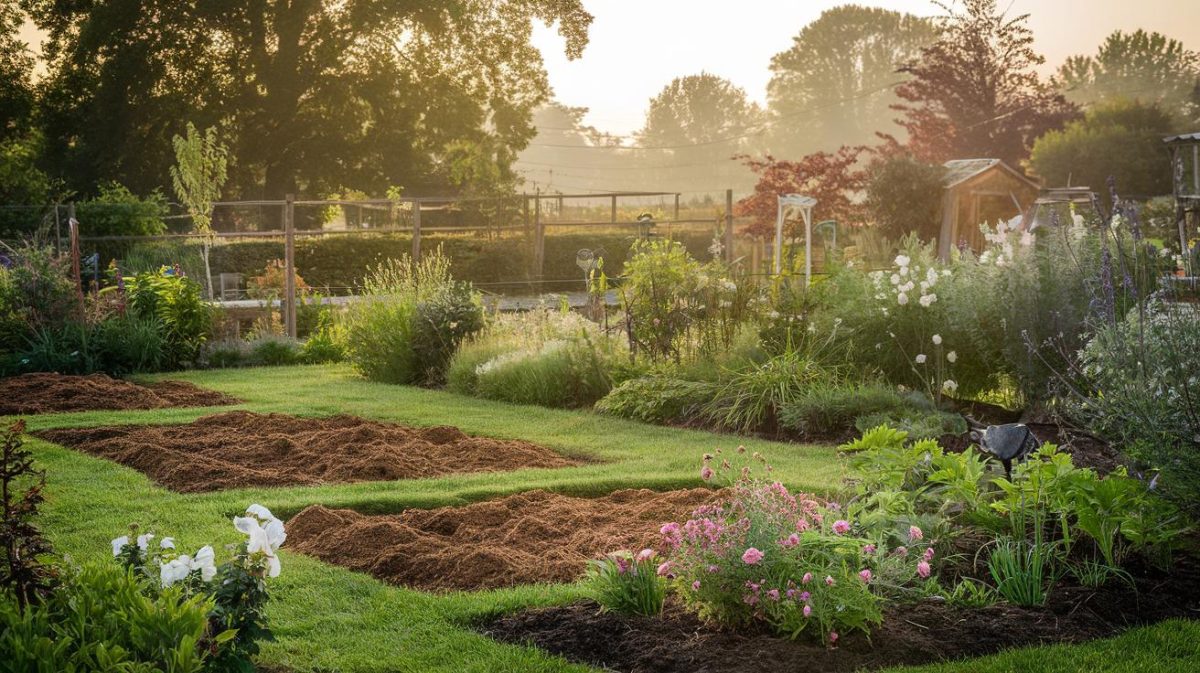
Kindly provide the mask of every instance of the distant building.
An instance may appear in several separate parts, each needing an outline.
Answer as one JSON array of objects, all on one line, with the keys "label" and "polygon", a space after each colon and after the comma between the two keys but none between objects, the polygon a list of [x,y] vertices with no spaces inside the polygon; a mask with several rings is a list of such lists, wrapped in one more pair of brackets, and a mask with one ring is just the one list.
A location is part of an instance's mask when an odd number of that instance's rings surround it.
[{"label": "distant building", "polygon": [[942,220],[938,244],[939,256],[948,260],[951,250],[958,248],[982,249],[985,241],[979,226],[984,223],[992,225],[999,221],[1008,221],[1024,214],[1034,203],[1040,192],[1039,185],[999,159],[982,159],[949,160],[944,165],[947,170],[944,180],[945,192],[943,197]]}]

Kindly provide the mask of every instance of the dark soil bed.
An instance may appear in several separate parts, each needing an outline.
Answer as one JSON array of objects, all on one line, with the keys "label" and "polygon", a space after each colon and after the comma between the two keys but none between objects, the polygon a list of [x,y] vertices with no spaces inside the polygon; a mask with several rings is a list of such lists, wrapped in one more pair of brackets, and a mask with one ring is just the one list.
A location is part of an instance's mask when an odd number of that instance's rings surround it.
[{"label": "dark soil bed", "polygon": [[[1026,424],[1039,442],[1056,444],[1062,451],[1071,455],[1073,463],[1078,467],[1092,468],[1101,474],[1106,474],[1115,470],[1126,463],[1118,450],[1102,440],[1084,432],[1066,426],[1048,422],[1028,422]],[[939,444],[948,451],[961,452],[976,444],[968,434],[959,435],[945,435],[939,438]]]},{"label": "dark soil bed", "polygon": [[176,407],[199,407],[238,404],[238,400],[218,392],[204,389],[186,382],[168,381],[141,385],[100,374],[76,376],[47,373],[34,373],[0,379],[0,415],[23,415],[94,410],[143,410]]},{"label": "dark soil bed", "polygon": [[312,418],[236,411],[201,418],[185,425],[125,426],[51,430],[35,433],[41,438],[124,464],[145,473],[157,483],[180,492],[211,491],[238,487],[300,485],[422,478],[458,473],[503,471],[525,468],[559,468],[581,464],[545,448],[528,442],[468,436],[452,426],[417,428],[342,415],[328,418]]},{"label": "dark soil bed", "polygon": [[622,490],[602,498],[586,498],[534,491],[464,506],[425,510],[409,510],[396,515],[373,516],[316,506],[305,509],[287,523],[289,548],[393,583],[429,590],[476,590],[539,582],[570,582],[582,576],[588,560],[613,551],[658,546],[662,523],[679,519],[718,496],[710,489],[694,489],[659,493],[647,490]]},{"label": "dark soil bed", "polygon": [[1200,618],[1200,573],[1194,560],[1179,563],[1170,575],[1149,570],[1137,578],[1137,593],[1120,584],[1098,589],[1065,586],[1053,593],[1046,608],[1028,609],[1002,604],[981,608],[963,608],[932,600],[887,609],[884,623],[868,637],[857,633],[842,636],[835,650],[802,640],[790,641],[756,630],[732,631],[706,624],[680,606],[669,602],[662,618],[633,617],[601,612],[595,602],[532,610],[502,616],[480,625],[480,630],[503,642],[533,645],[572,660],[624,672],[697,672],[714,673],[750,671],[842,672],[935,662],[978,656],[1009,648],[1051,643],[1075,643],[1114,635],[1130,626],[1176,618]]}]

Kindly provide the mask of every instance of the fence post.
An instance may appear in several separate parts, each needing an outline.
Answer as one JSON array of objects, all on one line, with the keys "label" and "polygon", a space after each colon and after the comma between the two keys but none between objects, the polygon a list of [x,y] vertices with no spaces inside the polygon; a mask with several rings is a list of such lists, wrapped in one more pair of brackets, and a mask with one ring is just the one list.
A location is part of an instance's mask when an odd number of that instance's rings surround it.
[{"label": "fence post", "polygon": [[420,261],[421,253],[421,199],[414,199],[413,203],[412,251],[411,256],[414,264]]},{"label": "fence post", "polygon": [[611,223],[615,224],[617,221],[617,196],[611,196]]},{"label": "fence post", "polygon": [[676,193],[674,196],[674,203],[673,220],[678,221],[680,217],[680,194]]},{"label": "fence post", "polygon": [[297,323],[295,275],[296,276],[294,253],[295,249],[294,194],[286,194],[284,220],[285,228],[285,286],[286,302],[285,321],[287,334],[290,338],[297,339]]},{"label": "fence post", "polygon": [[81,254],[80,247],[78,222],[75,217],[75,205],[72,201],[68,206],[68,218],[72,271],[72,277],[75,285],[80,319],[83,319],[85,313],[84,296],[81,279],[80,258]]},{"label": "fence post", "polygon": [[522,208],[523,228],[523,232],[527,240],[531,234],[530,223],[529,196],[523,192],[522,197]]},{"label": "fence post", "polygon": [[539,189],[535,199],[534,232],[535,237],[534,246],[534,276],[537,280],[541,281],[544,273],[544,237],[545,233],[541,215],[541,208],[540,191]]},{"label": "fence post", "polygon": [[725,224],[724,239],[726,258],[729,263],[732,263],[735,257],[734,252],[734,237],[733,228],[734,224],[733,209],[733,189],[727,189],[726,194],[726,203]]}]

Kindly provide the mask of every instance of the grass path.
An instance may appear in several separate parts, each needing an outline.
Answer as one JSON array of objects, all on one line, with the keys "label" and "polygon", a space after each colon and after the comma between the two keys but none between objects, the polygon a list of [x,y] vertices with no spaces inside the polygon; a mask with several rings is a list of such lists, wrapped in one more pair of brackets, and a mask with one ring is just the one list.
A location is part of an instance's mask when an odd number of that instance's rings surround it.
[{"label": "grass path", "polygon": [[[58,551],[78,560],[106,558],[110,553],[109,542],[134,522],[159,535],[173,535],[183,551],[240,540],[228,519],[253,501],[263,503],[283,519],[314,503],[380,513],[469,502],[535,488],[578,494],[599,494],[623,487],[671,488],[700,485],[697,470],[701,453],[743,441],[749,449],[763,452],[792,489],[825,491],[839,483],[844,470],[831,448],[785,444],[645,425],[581,413],[500,404],[433,391],[364,382],[343,366],[227,370],[169,375],[237,396],[246,410],[316,416],[349,413],[368,418],[419,425],[456,425],[468,433],[529,440],[594,462],[578,467],[333,486],[243,489],[205,494],[177,494],[158,487],[136,471],[35,439],[28,442],[48,474],[48,498],[42,523]],[[264,648],[263,663],[298,671],[364,673],[411,671],[585,671],[534,649],[497,644],[464,628],[475,619],[518,607],[567,603],[583,595],[578,585],[539,585],[492,591],[437,595],[390,586],[369,577],[288,552],[284,545],[282,576],[272,582],[271,620],[278,639]],[[1172,622],[1090,645],[1026,650],[924,670],[933,671],[1178,671],[1200,670],[1200,626],[1193,622]],[[182,423],[227,408],[79,413],[28,417],[29,430],[136,423]]]}]

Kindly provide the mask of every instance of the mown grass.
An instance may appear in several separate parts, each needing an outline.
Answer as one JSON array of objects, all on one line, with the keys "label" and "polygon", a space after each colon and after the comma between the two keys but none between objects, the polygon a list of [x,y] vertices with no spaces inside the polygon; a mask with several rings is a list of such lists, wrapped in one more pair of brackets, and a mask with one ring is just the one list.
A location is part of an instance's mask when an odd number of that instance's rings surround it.
[{"label": "mown grass", "polygon": [[[592,462],[573,468],[455,476],[435,479],[324,486],[234,490],[208,494],[176,494],[156,486],[136,471],[31,438],[29,444],[48,473],[48,498],[42,523],[58,551],[78,560],[106,558],[110,540],[134,522],[155,533],[174,535],[184,550],[240,540],[228,517],[259,501],[284,518],[313,503],[376,512],[459,504],[535,488],[580,494],[598,494],[624,487],[670,488],[700,485],[697,470],[700,455],[719,446],[732,447],[741,443],[768,456],[781,479],[798,490],[826,491],[840,483],[844,470],[830,447],[792,445],[644,425],[582,413],[506,405],[434,391],[364,382],[342,366],[228,370],[170,375],[234,395],[245,403],[235,408],[313,416],[349,413],[369,418],[420,425],[452,424],[474,434],[531,440]],[[282,576],[273,582],[270,615],[278,640],[265,646],[261,661],[269,666],[297,671],[379,672],[395,671],[587,671],[532,648],[502,645],[470,631],[468,625],[481,617],[526,606],[561,604],[580,598],[584,590],[579,585],[536,585],[496,591],[431,594],[397,587],[287,551],[284,546]],[[923,671],[1068,671],[1084,660],[1093,670],[1200,670],[1197,648],[1200,627],[1190,622],[1173,622],[1094,644],[1019,651]],[[92,412],[28,417],[30,430],[117,424],[186,422],[224,408],[120,412]]]}]

